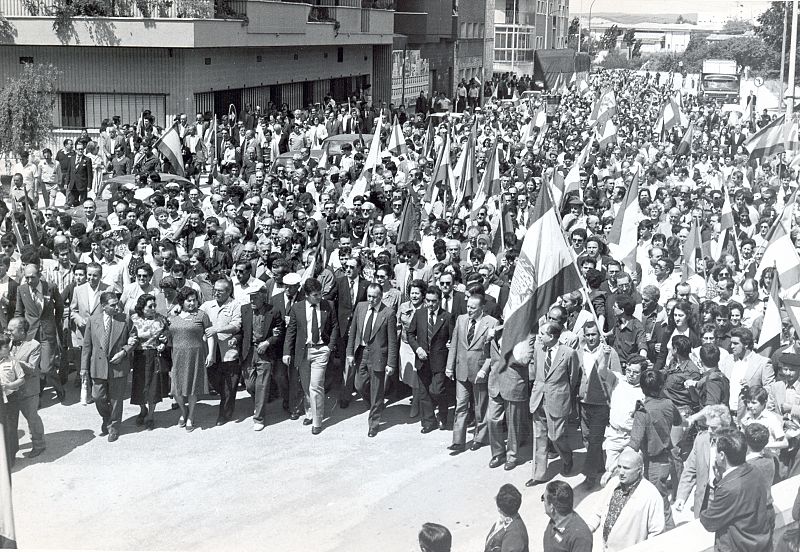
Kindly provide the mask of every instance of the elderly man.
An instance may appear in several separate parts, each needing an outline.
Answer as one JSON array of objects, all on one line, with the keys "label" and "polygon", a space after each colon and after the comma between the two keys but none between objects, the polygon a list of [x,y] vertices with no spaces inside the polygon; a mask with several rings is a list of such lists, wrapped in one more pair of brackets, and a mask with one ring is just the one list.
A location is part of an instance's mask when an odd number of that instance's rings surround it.
[{"label": "elderly man", "polygon": [[214,298],[204,303],[201,308],[208,316],[212,325],[205,332],[206,338],[215,337],[215,361],[207,371],[209,381],[220,396],[219,412],[216,425],[220,427],[232,419],[235,403],[235,396],[240,372],[239,361],[240,336],[242,327],[242,311],[240,303],[231,296],[231,282],[225,278],[220,278],[214,283],[213,292]]},{"label": "elderly man", "polygon": [[597,502],[598,506],[582,515],[588,526],[593,532],[602,527],[603,543],[607,552],[617,552],[649,539],[663,532],[665,526],[663,500],[657,488],[643,477],[643,461],[641,455],[630,449],[625,449],[618,459],[618,482],[608,484],[604,490],[602,498]]},{"label": "elderly man", "polygon": [[12,442],[13,449],[7,452],[13,460],[19,447],[19,440],[17,434],[18,421],[20,412],[25,417],[31,434],[32,448],[25,456],[29,458],[33,458],[39,455],[45,450],[44,427],[38,411],[39,406],[40,370],[39,364],[41,351],[41,347],[38,341],[28,338],[28,323],[26,319],[19,317],[10,319],[8,326],[8,333],[12,341],[11,358],[19,363],[25,374],[24,384],[21,388],[10,396],[8,405],[10,409],[8,420],[15,437]]}]

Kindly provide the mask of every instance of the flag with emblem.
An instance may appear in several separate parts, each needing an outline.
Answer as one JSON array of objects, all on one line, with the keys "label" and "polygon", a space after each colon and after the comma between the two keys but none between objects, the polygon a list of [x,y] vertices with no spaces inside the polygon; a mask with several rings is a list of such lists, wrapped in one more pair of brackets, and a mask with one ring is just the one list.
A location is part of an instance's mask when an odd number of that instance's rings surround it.
[{"label": "flag with emblem", "polygon": [[617,112],[617,104],[615,95],[613,89],[609,88],[604,91],[595,103],[593,110],[589,117],[588,122],[590,126],[601,125],[607,120],[611,119]]},{"label": "flag with emblem", "polygon": [[784,115],[782,115],[754,134],[743,144],[744,148],[748,151],[750,160],[755,160],[769,157],[784,152],[785,148],[786,137],[784,131]]},{"label": "flag with emblem", "polygon": [[597,131],[597,140],[600,146],[600,150],[604,150],[607,146],[616,144],[618,140],[617,127],[611,119],[606,119],[603,124],[598,124]]},{"label": "flag with emblem", "polygon": [[511,282],[508,300],[503,312],[504,324],[501,352],[506,359],[513,354],[518,359],[527,348],[530,334],[537,330],[538,317],[554,303],[560,295],[580,289],[581,279],[573,259],[573,254],[562,233],[558,215],[548,187],[544,185],[538,195],[532,215],[532,223],[525,234]]}]

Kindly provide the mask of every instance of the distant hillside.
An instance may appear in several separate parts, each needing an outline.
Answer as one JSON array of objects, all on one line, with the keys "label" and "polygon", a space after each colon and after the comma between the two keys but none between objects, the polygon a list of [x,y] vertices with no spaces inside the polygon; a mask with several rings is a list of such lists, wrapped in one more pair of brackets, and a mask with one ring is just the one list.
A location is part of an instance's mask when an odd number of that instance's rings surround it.
[{"label": "distant hillside", "polygon": [[[592,17],[598,17],[614,21],[621,24],[636,24],[645,22],[658,23],[675,23],[680,15],[681,15],[686,23],[697,23],[697,13],[683,14],[635,14],[611,12],[593,12]],[[587,15],[574,13],[570,16]]]}]

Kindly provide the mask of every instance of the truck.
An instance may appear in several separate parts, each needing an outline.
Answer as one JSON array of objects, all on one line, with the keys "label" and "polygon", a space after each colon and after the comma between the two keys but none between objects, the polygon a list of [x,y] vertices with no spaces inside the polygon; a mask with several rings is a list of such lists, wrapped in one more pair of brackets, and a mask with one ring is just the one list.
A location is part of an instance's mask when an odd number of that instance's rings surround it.
[{"label": "truck", "polygon": [[719,59],[709,59],[703,61],[700,88],[700,92],[706,100],[719,100],[725,103],[739,103],[740,93],[740,81],[741,77],[738,66],[735,60]]}]

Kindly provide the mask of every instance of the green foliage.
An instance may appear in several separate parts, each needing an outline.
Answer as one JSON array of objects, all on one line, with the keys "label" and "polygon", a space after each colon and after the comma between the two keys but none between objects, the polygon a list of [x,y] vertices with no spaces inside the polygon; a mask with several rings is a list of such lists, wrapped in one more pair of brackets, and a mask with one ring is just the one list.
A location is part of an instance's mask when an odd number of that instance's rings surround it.
[{"label": "green foliage", "polygon": [[637,39],[639,40],[636,40],[633,46],[631,53],[631,57],[634,58],[639,58],[641,55],[642,39]]},{"label": "green foliage", "polygon": [[618,49],[611,49],[600,64],[600,65],[606,69],[625,69],[638,70],[641,65],[641,61],[631,59],[624,53]]},{"label": "green foliage", "polygon": [[622,32],[618,27],[619,26],[615,24],[608,28],[605,32],[601,38],[600,43],[600,48],[604,50],[614,50],[617,46],[617,41]]},{"label": "green foliage", "polygon": [[212,4],[206,0],[175,0],[177,15],[180,18],[213,18],[213,11]]},{"label": "green foliage", "polygon": [[52,137],[53,122],[52,118],[56,95],[56,83],[60,73],[53,64],[29,64],[24,66],[19,76],[9,78],[0,92],[0,151],[7,153],[19,152],[27,142],[36,149],[46,142]]},{"label": "green foliage", "polygon": [[[786,7],[787,4],[781,1],[773,1],[770,8],[761,14],[758,18],[759,25],[755,30],[756,34],[761,37],[768,46],[780,54],[782,42],[784,19]],[[789,10],[789,17],[791,20],[791,4],[788,4]],[[787,48],[789,42],[787,39]]]},{"label": "green foliage", "polygon": [[734,34],[738,34],[748,32],[753,30],[754,26],[750,22],[743,19],[734,18],[729,20],[725,22],[722,28],[722,33]]}]

